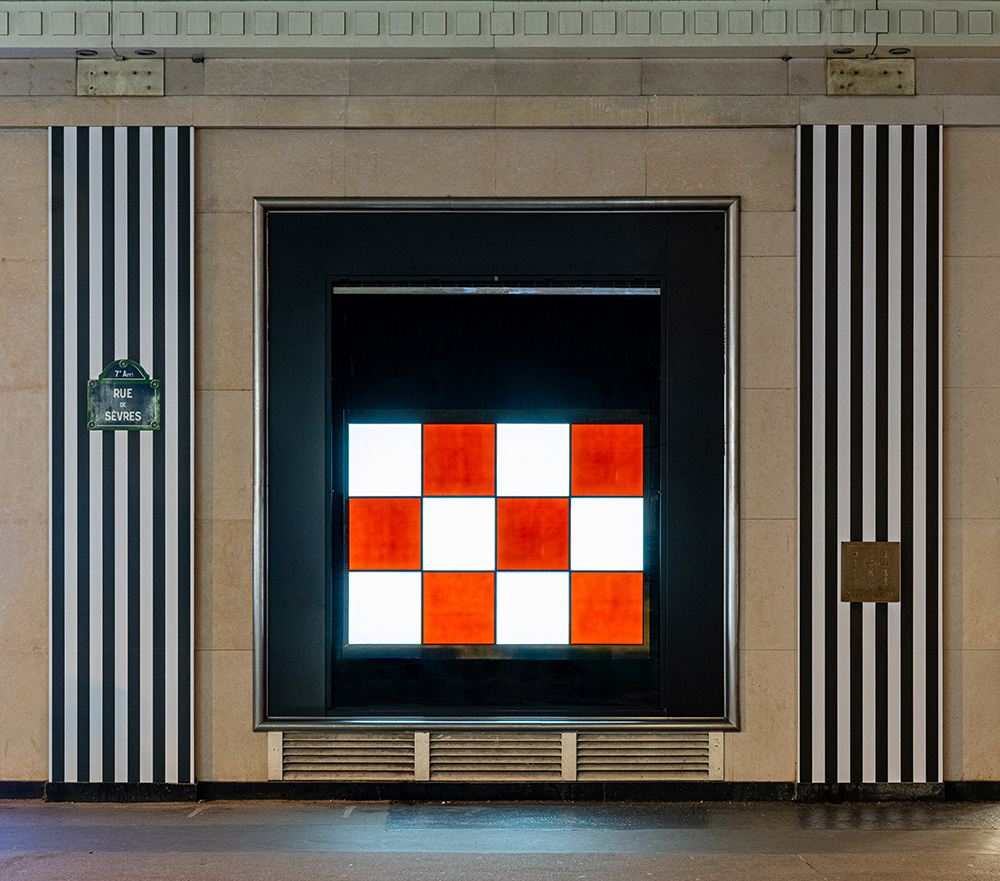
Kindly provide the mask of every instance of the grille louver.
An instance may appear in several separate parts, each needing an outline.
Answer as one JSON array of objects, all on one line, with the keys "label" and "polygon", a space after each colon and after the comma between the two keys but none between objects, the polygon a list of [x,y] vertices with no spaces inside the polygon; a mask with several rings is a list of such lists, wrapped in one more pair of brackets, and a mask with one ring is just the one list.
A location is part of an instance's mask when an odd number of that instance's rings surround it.
[{"label": "grille louver", "polygon": [[562,775],[562,750],[561,735],[557,732],[514,733],[510,732],[484,733],[432,733],[430,739],[430,779],[438,781],[505,781],[560,780]]},{"label": "grille louver", "polygon": [[414,775],[414,749],[412,732],[374,732],[366,731],[355,734],[339,733],[286,732],[283,736],[282,757],[282,780],[346,780],[371,781],[412,780]]},{"label": "grille louver", "polygon": [[271,780],[496,782],[576,780],[585,781],[723,780],[723,736],[719,732],[605,731],[566,732],[552,731],[493,731],[429,732],[364,730],[356,732],[271,732],[269,774]]},{"label": "grille louver", "polygon": [[682,733],[652,732],[639,734],[608,732],[580,732],[577,737],[577,779],[583,781],[711,779],[710,734],[703,732]]}]

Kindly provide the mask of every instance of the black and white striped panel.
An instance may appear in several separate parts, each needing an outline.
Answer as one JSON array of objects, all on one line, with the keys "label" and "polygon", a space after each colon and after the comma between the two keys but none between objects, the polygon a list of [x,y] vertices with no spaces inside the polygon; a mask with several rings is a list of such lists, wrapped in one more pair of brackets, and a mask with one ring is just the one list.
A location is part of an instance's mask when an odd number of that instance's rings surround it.
[{"label": "black and white striped panel", "polygon": [[[54,127],[50,133],[50,776],[56,782],[193,782],[192,620],[193,504],[192,244],[193,140],[190,128]],[[156,431],[87,431],[87,385],[111,360],[133,358],[161,383],[161,428]]]},{"label": "black and white striped panel", "polygon": [[[934,782],[942,780],[941,587],[941,128],[936,126],[802,126],[798,134],[799,252],[799,777],[801,782]],[[901,601],[897,603],[845,603],[840,601],[840,546],[843,541],[901,541]]]}]

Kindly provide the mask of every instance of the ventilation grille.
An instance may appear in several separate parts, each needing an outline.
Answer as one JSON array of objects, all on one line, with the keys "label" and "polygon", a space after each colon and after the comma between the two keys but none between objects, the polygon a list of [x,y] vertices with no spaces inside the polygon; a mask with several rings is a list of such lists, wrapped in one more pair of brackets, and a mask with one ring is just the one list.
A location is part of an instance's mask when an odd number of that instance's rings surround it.
[{"label": "ventilation grille", "polygon": [[281,780],[333,780],[388,781],[414,779],[414,738],[412,732],[382,732],[361,731],[357,733],[284,732],[281,759]]},{"label": "ventilation grille", "polygon": [[712,758],[710,754],[710,734],[705,732],[678,733],[650,732],[641,734],[608,732],[582,732],[577,735],[577,779],[583,781],[672,780],[701,779],[713,779]]},{"label": "ventilation grille", "polygon": [[508,732],[486,733],[469,732],[465,733],[432,733],[430,737],[429,764],[431,781],[511,781],[558,780],[562,778],[562,740],[559,732],[534,732],[518,733]]},{"label": "ventilation grille", "polygon": [[377,731],[366,730],[355,732],[271,732],[269,743],[269,780],[497,782],[532,781],[654,781],[723,779],[723,735],[719,732],[645,732],[473,731],[449,732]]}]

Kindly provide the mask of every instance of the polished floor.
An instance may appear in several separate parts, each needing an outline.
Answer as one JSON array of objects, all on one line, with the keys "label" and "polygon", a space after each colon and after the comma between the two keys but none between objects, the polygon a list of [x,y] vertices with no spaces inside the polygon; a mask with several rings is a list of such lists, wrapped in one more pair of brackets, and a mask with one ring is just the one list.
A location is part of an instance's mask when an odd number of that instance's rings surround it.
[{"label": "polished floor", "polygon": [[125,805],[51,804],[34,801],[0,801],[0,880],[5,881],[114,881],[118,879],[215,881],[273,879],[292,881],[426,879],[436,881],[501,881],[505,879],[640,881],[647,878],[683,881],[757,881],[840,881],[844,879],[898,879],[904,881],[1000,878],[1000,803],[890,803],[841,805],[781,803],[559,804],[408,804],[323,802],[217,802]]}]

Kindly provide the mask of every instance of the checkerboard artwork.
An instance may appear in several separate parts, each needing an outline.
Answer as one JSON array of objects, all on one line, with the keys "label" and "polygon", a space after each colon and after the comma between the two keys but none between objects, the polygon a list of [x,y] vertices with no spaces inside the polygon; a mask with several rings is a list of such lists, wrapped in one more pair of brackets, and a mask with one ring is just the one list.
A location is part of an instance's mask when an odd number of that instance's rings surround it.
[{"label": "checkerboard artwork", "polygon": [[507,645],[511,646],[602,645],[642,645],[644,638],[643,557],[643,424],[383,424],[355,423],[348,425],[348,643],[355,645]]}]

